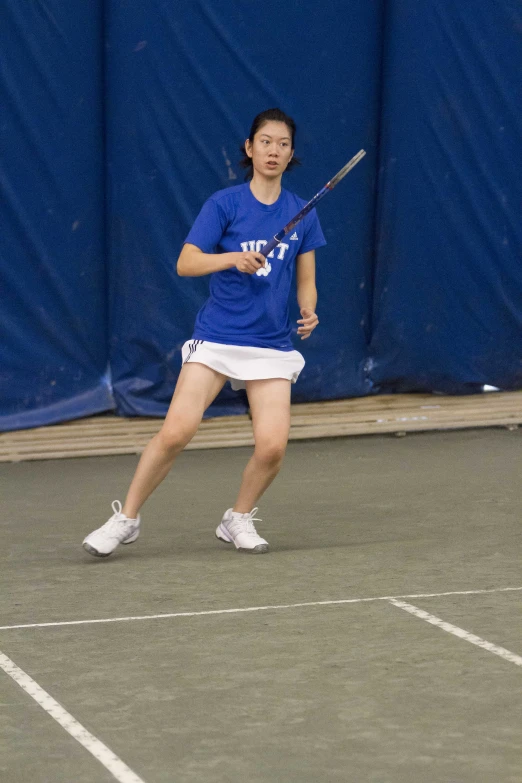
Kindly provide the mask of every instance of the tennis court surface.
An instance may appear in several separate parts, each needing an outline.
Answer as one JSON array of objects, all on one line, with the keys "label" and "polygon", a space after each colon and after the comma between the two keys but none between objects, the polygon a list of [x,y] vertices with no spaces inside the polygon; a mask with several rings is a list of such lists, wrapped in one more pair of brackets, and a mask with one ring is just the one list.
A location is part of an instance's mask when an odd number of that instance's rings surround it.
[{"label": "tennis court surface", "polygon": [[76,459],[0,465],[2,508],[2,610],[0,637],[0,778],[3,783],[174,783],[315,783],[322,780],[361,783],[519,783],[522,779],[522,621],[520,431],[491,429],[390,437],[379,436],[290,443],[283,471],[263,500],[258,528],[273,548],[266,556],[243,556],[214,539],[214,529],[235,495],[250,448],[187,452],[145,506],[141,539],[105,560],[90,558],[80,547],[85,534],[111,516],[110,501],[123,495],[138,458],[125,456]]}]

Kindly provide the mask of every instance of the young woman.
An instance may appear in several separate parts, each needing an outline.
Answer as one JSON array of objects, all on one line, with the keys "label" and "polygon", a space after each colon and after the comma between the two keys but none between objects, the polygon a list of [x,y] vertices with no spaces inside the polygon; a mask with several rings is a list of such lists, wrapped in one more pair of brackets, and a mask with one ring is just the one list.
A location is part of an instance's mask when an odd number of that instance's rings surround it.
[{"label": "young woman", "polygon": [[120,501],[113,501],[113,515],[104,525],[87,536],[82,545],[92,556],[108,556],[119,543],[130,544],[139,536],[141,506],[170,470],[176,458],[196,433],[205,411],[229,379],[234,389],[246,387],[252,418],[256,450],[245,468],[235,504],[225,512],[215,536],[246,553],[267,553],[269,543],[257,534],[254,524],[257,502],[279,472],[288,440],[290,421],[290,389],[304,366],[303,356],[292,347],[288,306],[293,270],[296,265],[297,297],[301,315],[296,332],[305,340],[318,325],[316,311],[315,249],[326,244],[314,209],[266,258],[259,251],[306,203],[280,186],[283,173],[298,163],[294,156],[295,122],[277,108],[258,114],[242,149],[248,182],[219,191],[207,200],[187,237],[176,266],[179,276],[210,276],[210,296],[198,314],[192,339],[182,347],[183,365],[164,424],[144,450],[122,509]]}]

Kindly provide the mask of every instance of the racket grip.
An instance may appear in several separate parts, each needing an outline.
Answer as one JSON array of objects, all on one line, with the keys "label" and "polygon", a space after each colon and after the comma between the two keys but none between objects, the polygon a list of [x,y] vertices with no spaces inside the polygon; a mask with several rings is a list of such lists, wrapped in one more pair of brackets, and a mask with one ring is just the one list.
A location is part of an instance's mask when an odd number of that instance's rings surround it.
[{"label": "racket grip", "polygon": [[259,252],[266,257],[267,257],[270,252],[278,245],[281,240],[276,237],[274,237],[268,241],[266,245]]}]

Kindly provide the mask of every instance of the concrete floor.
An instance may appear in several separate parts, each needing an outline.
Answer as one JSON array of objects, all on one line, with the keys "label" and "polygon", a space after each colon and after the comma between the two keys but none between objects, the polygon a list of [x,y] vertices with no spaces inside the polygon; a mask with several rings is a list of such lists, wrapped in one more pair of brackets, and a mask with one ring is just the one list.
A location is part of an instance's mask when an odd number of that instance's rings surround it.
[{"label": "concrete floor", "polygon": [[[380,600],[108,623],[0,630],[0,649],[125,762],[146,783],[314,783],[327,780],[360,783],[518,783],[522,782],[521,689],[522,668],[401,610],[382,597],[455,591],[491,590],[496,592],[408,599],[412,605],[522,656],[521,592],[498,592],[503,587],[520,587],[521,433],[490,429],[393,437],[371,437],[290,443],[282,473],[261,502],[259,532],[271,542],[271,554],[255,557],[240,555],[214,538],[214,528],[233,499],[250,449],[186,452],[144,508],[141,539],[105,560],[92,559],[80,548],[83,536],[111,515],[110,500],[123,495],[138,458],[112,457],[0,465],[0,492],[2,499],[1,626],[375,598]],[[0,780],[4,783],[99,783],[116,779],[1,670],[0,673]]]}]

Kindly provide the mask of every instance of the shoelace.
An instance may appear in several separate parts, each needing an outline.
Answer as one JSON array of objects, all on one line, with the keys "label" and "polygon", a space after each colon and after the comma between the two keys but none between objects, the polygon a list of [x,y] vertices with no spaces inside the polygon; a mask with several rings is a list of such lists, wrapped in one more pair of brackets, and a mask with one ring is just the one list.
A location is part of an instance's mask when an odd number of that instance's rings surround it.
[{"label": "shoelace", "polygon": [[[242,519],[233,518],[229,524],[229,528],[232,533],[234,533],[239,529],[251,534],[258,535],[255,527],[254,522],[261,522],[261,518],[256,518],[255,515],[260,508],[256,507],[247,514],[242,516]],[[246,516],[246,519],[243,518]]]},{"label": "shoelace", "polygon": [[[104,527],[107,533],[114,533],[118,534],[122,527],[127,522],[127,518],[122,513],[122,503],[118,500],[114,500],[111,505],[114,513],[113,517],[110,518]],[[113,518],[116,517],[121,517],[122,518]]]}]

